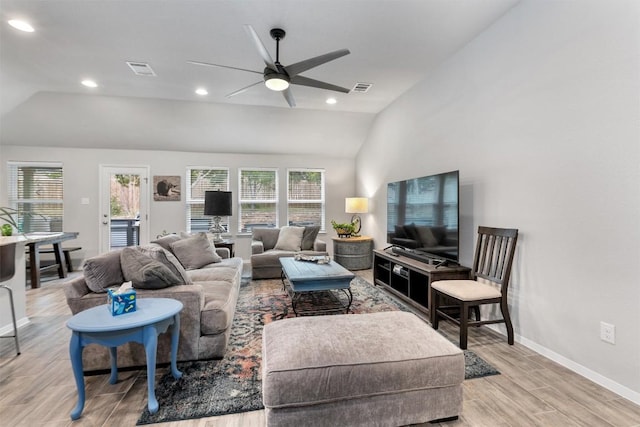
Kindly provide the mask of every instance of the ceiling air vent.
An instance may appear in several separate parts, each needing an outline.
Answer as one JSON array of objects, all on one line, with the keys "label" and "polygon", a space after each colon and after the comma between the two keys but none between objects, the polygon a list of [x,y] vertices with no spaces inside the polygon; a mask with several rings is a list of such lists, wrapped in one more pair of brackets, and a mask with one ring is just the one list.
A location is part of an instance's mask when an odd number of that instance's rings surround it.
[{"label": "ceiling air vent", "polygon": [[357,84],[353,87],[352,92],[356,92],[363,93],[367,92],[372,86],[372,84],[370,83],[355,83]]},{"label": "ceiling air vent", "polygon": [[156,76],[156,74],[153,70],[147,63],[135,62],[126,62],[127,64],[136,75],[141,76]]}]

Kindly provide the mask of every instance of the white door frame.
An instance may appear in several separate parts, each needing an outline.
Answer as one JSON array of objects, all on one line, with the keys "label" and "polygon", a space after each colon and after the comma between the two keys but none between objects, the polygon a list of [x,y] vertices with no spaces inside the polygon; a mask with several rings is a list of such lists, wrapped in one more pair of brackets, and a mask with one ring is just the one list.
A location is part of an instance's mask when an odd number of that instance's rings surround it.
[{"label": "white door frame", "polygon": [[99,178],[100,198],[98,223],[99,235],[99,253],[109,252],[110,248],[110,178],[112,174],[127,174],[140,175],[140,217],[139,240],[139,244],[145,244],[149,242],[149,191],[150,169],[149,165],[99,165]]}]

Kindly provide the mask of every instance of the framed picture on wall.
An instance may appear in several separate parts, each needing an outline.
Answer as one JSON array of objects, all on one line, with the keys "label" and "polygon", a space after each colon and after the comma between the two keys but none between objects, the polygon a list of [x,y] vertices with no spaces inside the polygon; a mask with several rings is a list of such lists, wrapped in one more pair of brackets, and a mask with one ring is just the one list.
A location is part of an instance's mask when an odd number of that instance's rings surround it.
[{"label": "framed picture on wall", "polygon": [[181,201],[181,176],[164,176],[161,175],[153,177],[153,201]]}]

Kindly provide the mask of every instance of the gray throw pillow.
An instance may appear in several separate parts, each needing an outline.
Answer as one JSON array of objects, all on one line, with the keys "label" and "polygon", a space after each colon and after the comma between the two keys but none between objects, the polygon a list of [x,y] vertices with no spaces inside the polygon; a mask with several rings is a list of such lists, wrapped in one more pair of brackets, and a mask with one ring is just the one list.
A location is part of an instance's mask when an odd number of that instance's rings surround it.
[{"label": "gray throw pillow", "polygon": [[128,247],[123,249],[120,255],[123,275],[126,281],[131,281],[134,288],[145,289],[159,289],[173,286],[180,283],[180,279],[166,266],[160,262],[155,260],[135,247]]},{"label": "gray throw pillow", "polygon": [[193,284],[181,263],[179,261],[174,254],[157,244],[153,244],[141,246],[138,249],[153,259],[167,266],[180,280],[179,284]]},{"label": "gray throw pillow", "polygon": [[116,285],[120,285],[125,281],[122,272],[120,260],[120,250],[103,254],[87,259],[84,263],[83,270],[85,281],[90,290],[97,293],[106,292],[108,287]]},{"label": "gray throw pillow", "polygon": [[318,235],[320,230],[320,226],[305,226],[302,239],[301,246],[301,250],[314,250],[314,243]]},{"label": "gray throw pillow", "polygon": [[186,270],[191,270],[200,268],[208,264],[221,262],[222,258],[215,253],[215,247],[213,247],[204,232],[187,238],[182,239],[171,244],[171,250]]},{"label": "gray throw pillow", "polygon": [[168,251],[171,251],[170,247],[171,243],[172,243],[181,239],[180,235],[174,234],[169,234],[169,235],[159,238],[151,242],[160,245],[160,246]]},{"label": "gray throw pillow", "polygon": [[278,250],[289,251],[294,251],[296,252],[301,250],[301,246],[304,229],[304,227],[290,226],[285,226],[280,229],[279,236],[274,249]]}]

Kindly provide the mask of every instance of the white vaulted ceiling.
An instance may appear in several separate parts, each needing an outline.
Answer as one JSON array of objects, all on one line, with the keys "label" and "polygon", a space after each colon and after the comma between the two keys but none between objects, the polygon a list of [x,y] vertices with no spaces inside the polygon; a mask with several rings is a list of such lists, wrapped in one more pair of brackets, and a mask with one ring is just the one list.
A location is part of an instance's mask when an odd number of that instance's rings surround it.
[{"label": "white vaulted ceiling", "polygon": [[[311,152],[315,149],[291,147],[290,138],[283,138],[293,132],[304,132],[311,144],[324,144],[314,150],[342,150],[347,156],[354,156],[374,116],[503,15],[518,0],[316,0],[212,0],[126,0],[62,1],[0,0],[0,143],[13,145],[92,146],[107,148],[175,148],[175,140],[184,140],[183,150],[247,152]],[[188,65],[188,59],[262,71],[264,65],[242,24],[251,24],[275,59],[275,41],[269,37],[269,29],[280,26],[288,33],[280,45],[280,61],[285,65],[346,47],[351,54],[303,73],[302,75],[352,89],[357,82],[374,84],[368,92],[346,94],[292,85],[297,107],[290,110],[280,93],[272,92],[261,84],[229,99],[225,95],[261,79],[260,75],[235,70]],[[125,61],[147,62],[158,75],[154,77],[135,76]],[[18,32],[6,24],[12,18],[28,19],[37,30],[32,33]],[[264,140],[246,137],[244,127],[257,126]],[[96,80],[100,87],[91,90],[79,84],[84,77]],[[203,97],[194,94],[196,87],[205,87],[210,94]],[[328,106],[324,101],[332,95],[338,104]],[[151,135],[159,127],[163,134]]]}]

